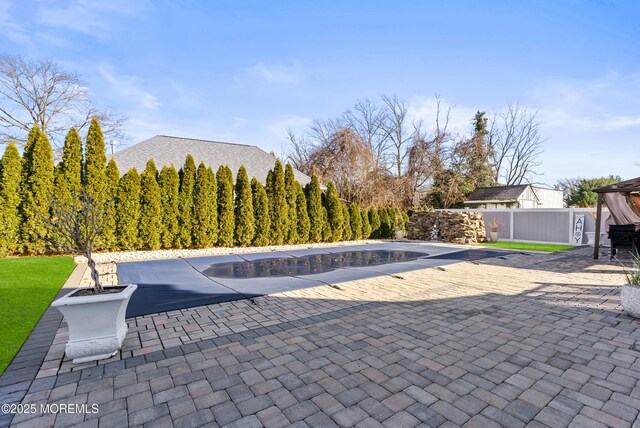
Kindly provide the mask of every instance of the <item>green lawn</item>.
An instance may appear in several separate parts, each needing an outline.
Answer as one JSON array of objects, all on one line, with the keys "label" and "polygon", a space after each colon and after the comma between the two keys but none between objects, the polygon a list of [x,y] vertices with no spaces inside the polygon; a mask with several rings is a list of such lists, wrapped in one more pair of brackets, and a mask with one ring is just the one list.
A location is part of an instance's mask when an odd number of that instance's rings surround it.
[{"label": "green lawn", "polygon": [[568,245],[548,244],[530,243],[524,242],[520,242],[501,241],[497,242],[493,242],[481,243],[478,245],[497,248],[520,250],[540,251],[549,252],[557,252],[575,248],[575,246]]},{"label": "green lawn", "polygon": [[57,257],[25,257],[0,259],[0,375],[2,374],[22,345],[44,312],[53,300],[75,266],[73,258],[66,256]]}]

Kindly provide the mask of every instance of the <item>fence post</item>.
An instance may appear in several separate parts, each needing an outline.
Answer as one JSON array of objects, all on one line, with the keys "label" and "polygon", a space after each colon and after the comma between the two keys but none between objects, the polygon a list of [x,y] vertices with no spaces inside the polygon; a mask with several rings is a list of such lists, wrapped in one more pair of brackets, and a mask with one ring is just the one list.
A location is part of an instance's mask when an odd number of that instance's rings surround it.
[{"label": "fence post", "polygon": [[513,208],[511,208],[510,213],[510,240],[513,241],[514,239],[514,227],[515,209]]},{"label": "fence post", "polygon": [[573,244],[573,238],[574,226],[573,222],[575,214],[574,215],[574,210],[573,208],[569,208],[568,216],[569,218],[569,244]]}]

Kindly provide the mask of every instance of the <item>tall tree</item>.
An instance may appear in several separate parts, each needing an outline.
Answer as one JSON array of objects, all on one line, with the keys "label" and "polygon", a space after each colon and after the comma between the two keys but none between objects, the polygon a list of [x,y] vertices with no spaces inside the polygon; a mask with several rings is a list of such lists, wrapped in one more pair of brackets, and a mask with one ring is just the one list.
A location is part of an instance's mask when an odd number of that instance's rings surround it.
[{"label": "tall tree", "polygon": [[119,248],[123,250],[131,250],[139,247],[140,199],[140,191],[141,189],[140,176],[135,168],[132,168],[120,178],[116,195],[116,232]]},{"label": "tall tree", "polygon": [[380,238],[380,228],[381,224],[379,215],[378,211],[375,207],[370,209],[368,214],[369,220],[371,227],[371,232],[370,237],[376,239]]},{"label": "tall tree", "polygon": [[62,152],[61,161],[55,169],[55,193],[58,198],[65,201],[71,200],[74,196],[80,194],[82,175],[83,162],[82,143],[80,136],[75,128],[71,128],[66,136]]},{"label": "tall tree", "polygon": [[179,231],[179,213],[178,209],[180,181],[178,173],[173,165],[169,166],[163,166],[159,176],[159,184],[161,197],[162,217],[163,226],[161,232],[161,247],[167,249],[174,248]]},{"label": "tall tree", "polygon": [[309,240],[312,242],[318,242],[322,241],[324,222],[322,210],[322,202],[321,191],[318,177],[314,174],[312,174],[310,183],[308,184],[307,191],[307,210],[310,223]]},{"label": "tall tree", "polygon": [[369,218],[367,209],[364,207],[362,207],[361,212],[361,219],[363,235],[363,239],[369,239],[371,235],[372,230]]},{"label": "tall tree", "polygon": [[363,238],[363,229],[361,213],[359,207],[355,202],[349,206],[350,226],[352,233],[352,239],[359,240]]},{"label": "tall tree", "polygon": [[206,248],[213,245],[212,235],[210,234],[212,217],[209,196],[211,192],[211,182],[207,168],[202,161],[197,169],[194,191],[194,205],[193,228],[193,245],[197,248]]},{"label": "tall tree", "polygon": [[23,218],[21,236],[25,251],[29,253],[43,253],[47,247],[45,243],[49,235],[45,220],[50,214],[50,204],[53,194],[54,166],[52,149],[47,137],[40,130],[36,124],[29,134],[23,157],[22,180],[22,205],[21,210]]},{"label": "tall tree", "polygon": [[253,206],[251,185],[245,167],[241,166],[238,171],[236,179],[234,208],[235,212],[235,226],[234,239],[235,243],[241,246],[249,246],[254,238],[255,232],[255,220]]},{"label": "tall tree", "polygon": [[145,250],[156,250],[160,248],[160,233],[162,226],[162,211],[160,193],[160,189],[157,180],[157,170],[153,160],[149,160],[144,171],[141,175],[140,206],[140,215],[139,236],[141,248]]},{"label": "tall tree", "polygon": [[386,239],[390,237],[391,233],[391,221],[389,217],[389,213],[386,207],[381,207],[378,211],[379,218],[380,220],[380,224],[378,238],[382,239]]},{"label": "tall tree", "polygon": [[[99,123],[97,117],[93,117],[88,132],[86,139],[83,174],[83,182],[85,186],[87,197],[91,199],[98,213],[107,208],[107,187],[108,183],[106,171],[107,161],[103,134]],[[106,244],[103,236],[99,236],[95,244],[98,249],[104,249]]]},{"label": "tall tree", "polygon": [[593,189],[616,183],[622,181],[620,176],[609,175],[611,176],[586,179],[580,179],[565,201],[568,206],[581,207],[595,207],[597,204],[597,194],[593,190]]},{"label": "tall tree", "polygon": [[536,168],[541,164],[540,157],[543,151],[543,144],[545,140],[540,134],[541,123],[537,120],[537,112],[532,113],[517,104],[509,106],[507,111],[498,118],[495,122],[490,146],[494,171],[494,181],[507,185],[516,185],[529,182],[537,175]]},{"label": "tall tree", "polygon": [[267,180],[267,192],[269,199],[269,210],[271,221],[270,243],[276,245],[282,245],[285,241],[286,236],[289,225],[289,206],[287,202],[287,198],[285,186],[285,180],[283,167],[281,162],[277,160],[273,169]]},{"label": "tall tree", "polygon": [[255,227],[255,233],[252,242],[253,246],[265,246],[269,244],[270,230],[269,201],[264,187],[255,177],[251,179],[252,197],[252,203],[254,211]]},{"label": "tall tree", "polygon": [[38,125],[42,132],[51,138],[55,148],[70,127],[82,130],[90,123],[92,117],[98,116],[108,132],[110,139],[122,140],[124,136],[123,127],[127,117],[108,109],[100,109],[92,105],[88,88],[82,82],[78,75],[68,71],[52,61],[48,60],[29,61],[22,58],[3,55],[0,59],[0,144],[15,140],[21,145],[25,142],[27,134],[34,125]]},{"label": "tall tree", "polygon": [[295,181],[296,203],[296,210],[297,242],[300,243],[306,243],[309,241],[310,225],[310,221],[307,209],[307,200],[303,189],[299,182]]},{"label": "tall tree", "polygon": [[212,243],[217,243],[219,231],[218,212],[218,188],[216,176],[211,167],[207,167],[207,174],[209,183],[208,187],[209,191],[206,198],[210,213],[210,220],[208,234]]},{"label": "tall tree", "polygon": [[110,159],[107,165],[106,170],[107,184],[105,192],[106,196],[105,201],[106,214],[102,223],[102,239],[104,248],[112,251],[117,249],[116,225],[115,216],[115,201],[120,175],[117,165],[114,159]]},{"label": "tall tree", "polygon": [[9,143],[0,161],[0,257],[15,253],[19,251],[20,227],[21,220],[20,215],[21,189],[21,179],[22,159],[14,143]]},{"label": "tall tree", "polygon": [[327,186],[326,195],[326,199],[327,219],[332,231],[332,243],[342,239],[343,231],[343,214],[342,205],[336,188],[330,181]]},{"label": "tall tree", "polygon": [[289,244],[294,244],[298,242],[297,223],[297,214],[296,199],[297,197],[296,182],[293,169],[290,163],[287,163],[285,170],[285,191],[288,208],[288,225],[285,242]]},{"label": "tall tree", "polygon": [[233,246],[233,242],[235,226],[233,198],[233,180],[232,173],[229,167],[221,165],[218,170],[216,175],[218,187],[218,220],[219,226],[218,245],[225,247],[229,247]]},{"label": "tall tree", "polygon": [[193,193],[196,175],[196,169],[193,157],[189,154],[186,158],[184,166],[180,171],[179,212],[179,234],[176,241],[178,248],[190,248],[192,243],[193,217]]},{"label": "tall tree", "polygon": [[347,241],[353,239],[353,235],[351,225],[350,211],[346,204],[342,203],[341,205],[343,222],[342,233],[341,239]]}]

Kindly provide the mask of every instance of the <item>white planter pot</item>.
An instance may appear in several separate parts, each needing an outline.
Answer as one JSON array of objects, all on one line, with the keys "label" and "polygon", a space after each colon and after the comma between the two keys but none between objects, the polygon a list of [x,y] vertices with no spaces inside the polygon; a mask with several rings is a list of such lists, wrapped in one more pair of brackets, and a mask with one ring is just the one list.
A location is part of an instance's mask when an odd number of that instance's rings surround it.
[{"label": "white planter pot", "polygon": [[73,297],[75,291],[53,302],[52,306],[56,307],[63,315],[69,327],[69,339],[65,348],[66,355],[76,363],[98,360],[113,356],[121,346],[127,332],[127,324],[125,320],[126,309],[131,296],[138,286],[134,284],[120,286],[125,287],[120,293],[114,293]]},{"label": "white planter pot", "polygon": [[587,243],[588,245],[593,247],[595,244],[595,232],[585,232],[585,234],[587,238]]},{"label": "white planter pot", "polygon": [[405,239],[404,238],[404,231],[402,230],[396,230],[395,233],[396,239],[399,240]]},{"label": "white planter pot", "polygon": [[627,313],[635,317],[640,318],[640,286],[634,286],[626,284],[622,286],[620,297],[622,306]]},{"label": "white planter pot", "polygon": [[496,231],[490,231],[490,238],[491,242],[497,242],[498,240],[498,232]]}]

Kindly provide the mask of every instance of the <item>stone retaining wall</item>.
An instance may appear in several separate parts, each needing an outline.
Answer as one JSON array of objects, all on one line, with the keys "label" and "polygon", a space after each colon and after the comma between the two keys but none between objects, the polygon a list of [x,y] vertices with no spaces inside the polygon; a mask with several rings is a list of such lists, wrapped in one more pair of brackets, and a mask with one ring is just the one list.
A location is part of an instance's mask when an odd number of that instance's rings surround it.
[{"label": "stone retaining wall", "polygon": [[433,211],[431,212],[421,211],[419,212],[413,212],[409,220],[408,233],[410,239],[431,240],[434,226],[436,220],[440,220],[440,228],[442,240],[446,242],[462,244],[473,244],[486,241],[486,232],[482,213],[476,212]]}]

